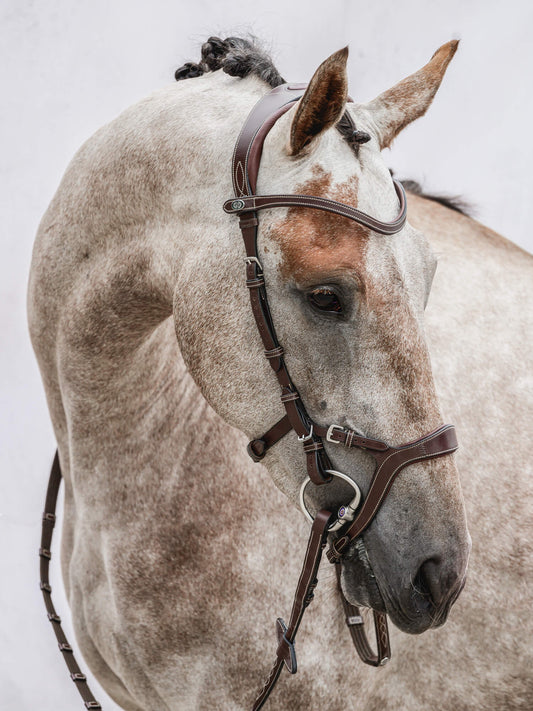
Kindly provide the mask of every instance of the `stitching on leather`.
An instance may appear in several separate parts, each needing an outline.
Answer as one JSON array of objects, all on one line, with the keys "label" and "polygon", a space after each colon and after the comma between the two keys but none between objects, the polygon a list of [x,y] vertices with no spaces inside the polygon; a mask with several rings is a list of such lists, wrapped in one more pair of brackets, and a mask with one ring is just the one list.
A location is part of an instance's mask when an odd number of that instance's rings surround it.
[{"label": "stitching on leather", "polygon": [[[424,460],[424,459],[433,458],[444,455],[448,453],[453,453],[458,448],[454,447],[452,448],[416,457],[405,462],[401,462],[392,472],[389,476],[386,486],[384,487],[380,496],[372,512],[372,516],[367,520],[372,521],[383,500],[385,490],[387,489],[391,480],[402,466],[407,466],[413,463]],[[379,471],[383,468],[384,464],[395,454],[393,454],[386,458],[376,473],[375,477],[377,478]],[[347,534],[348,536],[350,528],[348,529]],[[353,540],[350,536],[350,541]]]}]

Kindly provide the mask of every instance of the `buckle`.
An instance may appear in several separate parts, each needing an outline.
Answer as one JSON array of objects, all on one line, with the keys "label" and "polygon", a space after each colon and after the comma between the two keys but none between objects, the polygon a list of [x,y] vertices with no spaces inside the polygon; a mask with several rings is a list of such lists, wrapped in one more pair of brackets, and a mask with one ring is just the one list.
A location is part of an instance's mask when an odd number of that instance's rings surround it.
[{"label": "buckle", "polygon": [[257,257],[253,256],[248,256],[244,258],[244,262],[247,264],[255,263],[261,273],[263,272],[263,268],[261,263]]},{"label": "buckle", "polygon": [[311,424],[310,430],[308,434],[305,434],[297,437],[298,441],[301,442],[306,442],[312,439],[313,437],[313,424]]},{"label": "buckle", "polygon": [[328,428],[326,435],[326,441],[336,444],[342,444],[339,441],[332,438],[332,434],[334,430],[338,430],[342,432],[345,432],[344,427],[335,424],[331,424]]}]

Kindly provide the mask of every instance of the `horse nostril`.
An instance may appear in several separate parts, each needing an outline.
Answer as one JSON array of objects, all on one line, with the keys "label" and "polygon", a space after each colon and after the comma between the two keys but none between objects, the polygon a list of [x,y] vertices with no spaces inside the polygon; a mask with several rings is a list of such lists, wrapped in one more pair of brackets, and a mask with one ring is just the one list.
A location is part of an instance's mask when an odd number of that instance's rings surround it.
[{"label": "horse nostril", "polygon": [[413,588],[420,598],[426,601],[427,608],[432,607],[438,609],[447,596],[448,586],[444,584],[440,562],[439,560],[432,558],[425,561],[420,567],[413,581]]}]

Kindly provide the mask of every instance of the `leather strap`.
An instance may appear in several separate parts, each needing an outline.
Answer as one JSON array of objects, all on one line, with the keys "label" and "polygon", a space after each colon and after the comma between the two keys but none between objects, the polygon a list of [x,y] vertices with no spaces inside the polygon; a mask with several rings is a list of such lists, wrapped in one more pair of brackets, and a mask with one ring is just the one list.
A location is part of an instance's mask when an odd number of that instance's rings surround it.
[{"label": "leather strap", "polygon": [[280,617],[276,622],[276,627],[278,639],[278,647],[276,653],[276,660],[268,678],[260,692],[253,706],[253,711],[257,711],[263,706],[275,685],[279,677],[283,664],[292,675],[297,671],[296,655],[294,646],[295,638],[305,610],[313,598],[315,588],[318,582],[317,573],[327,537],[329,524],[332,518],[332,513],[324,509],[319,511],[313,522],[303,565],[295,595],[288,626]]},{"label": "leather strap", "polygon": [[260,461],[265,455],[267,450],[283,438],[288,432],[292,431],[292,426],[287,415],[281,419],[259,438],[252,440],[248,445],[247,449],[248,453],[255,462]]},{"label": "leather strap", "polygon": [[232,163],[233,188],[236,197],[242,197],[252,195],[255,190],[257,175],[263,142],[265,137],[278,118],[304,95],[307,84],[282,84],[265,95],[256,103],[244,124],[239,135],[235,146]]},{"label": "leather strap", "polygon": [[224,211],[229,214],[244,215],[264,209],[279,207],[301,207],[318,209],[346,217],[378,233],[385,235],[392,235],[400,231],[405,224],[407,217],[407,209],[405,193],[402,185],[393,178],[393,184],[399,200],[399,213],[396,219],[390,222],[383,222],[349,205],[343,204],[333,200],[317,196],[303,195],[261,195],[243,196],[239,199],[231,199],[226,201],[223,206]]},{"label": "leather strap", "polygon": [[348,628],[357,652],[363,662],[372,666],[381,666],[391,659],[391,653],[387,619],[387,614],[373,610],[374,623],[377,649],[377,653],[373,652],[368,640],[365,630],[364,620],[358,607],[350,603],[344,595],[341,585],[341,564],[335,564],[337,578],[338,590],[342,602],[345,615],[345,621]]},{"label": "leather strap", "polygon": [[102,709],[101,705],[94,697],[88,685],[86,677],[82,672],[76,660],[72,649],[63,631],[61,624],[61,619],[58,615],[53,604],[51,595],[52,591],[49,579],[49,566],[51,558],[51,544],[56,518],[55,513],[58,493],[62,477],[58,453],[56,450],[51,470],[42,522],[41,546],[39,550],[40,562],[40,584],[49,620],[52,624],[63,658],[69,670],[71,678],[75,683],[87,709]]}]

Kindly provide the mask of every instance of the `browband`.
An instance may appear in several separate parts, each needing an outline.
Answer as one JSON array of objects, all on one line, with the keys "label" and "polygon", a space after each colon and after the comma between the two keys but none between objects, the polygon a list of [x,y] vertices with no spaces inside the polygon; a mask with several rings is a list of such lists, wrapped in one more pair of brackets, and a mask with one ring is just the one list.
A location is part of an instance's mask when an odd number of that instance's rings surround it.
[{"label": "browband", "polygon": [[[235,198],[227,200],[223,206],[224,212],[239,216],[265,209],[277,207],[305,207],[323,210],[349,218],[374,231],[384,235],[391,235],[400,231],[406,222],[407,212],[405,192],[401,183],[392,178],[393,184],[399,200],[399,213],[396,219],[391,222],[384,222],[346,204],[318,196],[293,194],[285,195],[255,195],[257,177],[263,144],[266,136],[278,118],[291,108],[298,99],[304,94],[306,86],[301,84],[291,85],[286,84],[274,89],[256,104],[245,123],[237,141],[233,156],[232,175]],[[346,111],[346,115],[355,129],[351,115]]]}]

